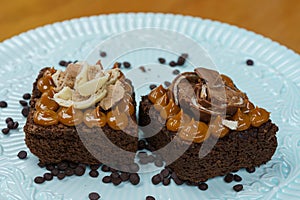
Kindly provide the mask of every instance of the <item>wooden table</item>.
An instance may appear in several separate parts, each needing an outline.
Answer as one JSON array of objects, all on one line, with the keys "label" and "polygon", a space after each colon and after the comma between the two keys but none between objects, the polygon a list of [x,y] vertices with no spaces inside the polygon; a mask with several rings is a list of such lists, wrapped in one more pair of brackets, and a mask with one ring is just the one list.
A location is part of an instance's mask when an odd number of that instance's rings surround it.
[{"label": "wooden table", "polygon": [[299,53],[300,51],[300,0],[125,0],[36,0],[1,0],[0,7],[0,41],[20,33],[39,26],[54,22],[77,17],[122,12],[155,12],[172,13],[196,16],[220,21],[236,25],[266,36],[290,48]]}]

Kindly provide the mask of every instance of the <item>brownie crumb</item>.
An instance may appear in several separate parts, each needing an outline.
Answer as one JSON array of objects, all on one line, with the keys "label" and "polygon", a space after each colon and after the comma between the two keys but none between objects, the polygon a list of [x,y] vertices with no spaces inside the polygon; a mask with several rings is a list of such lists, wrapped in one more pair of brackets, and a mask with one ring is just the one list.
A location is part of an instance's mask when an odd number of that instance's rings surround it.
[{"label": "brownie crumb", "polygon": [[8,105],[6,101],[0,101],[0,108],[6,108]]},{"label": "brownie crumb", "polygon": [[37,184],[41,184],[45,182],[45,179],[43,177],[39,176],[34,178],[34,182]]},{"label": "brownie crumb", "polygon": [[89,195],[89,199],[92,200],[96,200],[100,199],[100,195],[99,194],[95,192],[91,192]]},{"label": "brownie crumb", "polygon": [[147,195],[146,200],[154,200],[156,199],[152,196],[148,196]]},{"label": "brownie crumb", "polygon": [[242,190],[243,189],[243,185],[242,184],[238,184],[233,186],[234,191],[238,192]]},{"label": "brownie crumb", "polygon": [[178,64],[174,61],[171,61],[169,64],[169,66],[174,67]]},{"label": "brownie crumb", "polygon": [[200,183],[198,186],[199,189],[204,191],[205,190],[209,189],[208,188],[208,185],[205,183]]},{"label": "brownie crumb", "polygon": [[19,159],[25,159],[27,156],[27,152],[23,150],[19,152],[17,156],[18,156]]},{"label": "brownie crumb", "polygon": [[123,66],[126,68],[130,68],[131,66],[132,65],[128,62],[123,62]]},{"label": "brownie crumb", "polygon": [[253,66],[254,65],[254,61],[250,59],[248,59],[247,58],[246,63],[248,66]]},{"label": "brownie crumb", "polygon": [[31,94],[29,93],[24,93],[26,94],[22,94],[24,95],[22,96],[24,100],[29,100],[31,98]]},{"label": "brownie crumb", "polygon": [[149,88],[152,90],[156,88],[158,86],[154,84],[150,84]]},{"label": "brownie crumb", "polygon": [[249,167],[251,168],[246,168],[246,171],[249,173],[254,173],[255,171],[255,167]]},{"label": "brownie crumb", "polygon": [[3,134],[6,135],[9,133],[10,129],[8,128],[3,128],[2,131]]},{"label": "brownie crumb", "polygon": [[102,57],[106,57],[107,55],[108,54],[104,51],[100,51],[100,56]]},{"label": "brownie crumb", "polygon": [[158,58],[159,63],[164,64],[166,63],[166,60],[163,58]]}]

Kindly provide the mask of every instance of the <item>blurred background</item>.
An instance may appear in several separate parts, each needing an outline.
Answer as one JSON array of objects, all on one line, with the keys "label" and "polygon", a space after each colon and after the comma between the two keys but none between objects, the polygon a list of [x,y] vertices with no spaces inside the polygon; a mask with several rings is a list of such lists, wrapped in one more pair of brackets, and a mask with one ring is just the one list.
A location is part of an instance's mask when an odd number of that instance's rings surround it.
[{"label": "blurred background", "polygon": [[152,12],[171,13],[195,16],[224,22],[250,30],[268,37],[300,53],[300,0],[126,0],[120,0],[116,1],[108,0],[0,0],[0,42],[20,33],[39,26],[68,19],[94,15],[124,12]]}]

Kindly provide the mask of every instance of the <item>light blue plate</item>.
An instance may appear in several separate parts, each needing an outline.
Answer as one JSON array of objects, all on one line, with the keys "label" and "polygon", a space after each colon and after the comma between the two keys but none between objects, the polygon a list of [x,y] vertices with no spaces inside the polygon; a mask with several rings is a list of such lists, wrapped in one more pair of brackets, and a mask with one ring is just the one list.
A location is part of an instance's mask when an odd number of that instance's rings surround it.
[{"label": "light blue plate", "polygon": [[[94,191],[100,193],[103,199],[125,200],[130,199],[143,200],[147,195],[151,195],[160,200],[211,199],[300,199],[300,81],[300,56],[292,51],[264,37],[233,26],[212,21],[178,15],[150,14],[126,14],[106,15],[83,18],[57,23],[33,30],[12,38],[0,44],[0,100],[7,100],[9,107],[0,110],[0,129],[6,126],[4,121],[6,117],[11,116],[20,123],[20,128],[11,132],[7,135],[0,134],[0,200],[19,199],[23,200],[32,199],[44,200],[49,199],[88,199],[88,194]],[[219,71],[230,76],[241,90],[245,91],[254,103],[271,111],[271,118],[279,126],[277,151],[270,162],[258,168],[254,174],[249,174],[241,169],[239,173],[243,178],[244,191],[237,193],[232,190],[234,183],[226,184],[221,177],[215,178],[208,181],[209,189],[203,192],[194,187],[184,186],[176,186],[173,182],[167,187],[161,185],[157,186],[152,185],[151,178],[154,173],[141,174],[141,182],[137,187],[125,182],[117,187],[110,185],[103,184],[101,180],[105,173],[101,172],[98,178],[92,178],[87,175],[83,177],[68,177],[61,181],[54,180],[40,185],[33,184],[33,178],[44,173],[46,169],[40,169],[37,165],[38,159],[29,153],[27,160],[18,160],[17,153],[21,150],[28,150],[24,142],[24,133],[22,129],[25,121],[20,112],[21,108],[18,102],[22,97],[23,93],[31,91],[32,83],[35,79],[39,69],[45,66],[53,66],[58,67],[58,60],[82,60],[100,42],[112,35],[131,30],[146,27],[156,27],[176,31],[192,38],[204,47],[213,58],[218,67]],[[144,61],[151,58],[155,64],[160,55],[153,51],[137,57],[129,55],[119,59],[131,61],[135,67],[145,64]],[[244,63],[248,58],[253,59],[255,63],[251,68]],[[171,80],[175,77],[170,74],[162,74],[166,79]],[[165,56],[169,59],[176,59],[171,55]],[[181,51],[189,53],[189,50],[184,49]],[[179,69],[187,71],[188,67]],[[152,74],[148,76],[150,83]]]}]

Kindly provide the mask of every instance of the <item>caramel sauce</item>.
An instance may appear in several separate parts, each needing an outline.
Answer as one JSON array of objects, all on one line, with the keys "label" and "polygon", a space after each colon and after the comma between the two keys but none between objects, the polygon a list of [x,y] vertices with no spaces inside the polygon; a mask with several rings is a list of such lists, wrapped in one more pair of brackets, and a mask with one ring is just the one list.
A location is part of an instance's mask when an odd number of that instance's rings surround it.
[{"label": "caramel sauce", "polygon": [[269,120],[270,113],[265,110],[266,109],[256,107],[255,109],[251,110],[249,114],[250,114],[250,117],[251,125],[255,127],[259,127],[260,126]]},{"label": "caramel sauce", "polygon": [[180,127],[184,126],[186,124],[190,121],[190,117],[182,112],[184,111],[182,110],[179,111],[181,112],[178,112],[175,116],[171,117],[167,120],[166,126],[168,130],[176,132],[178,131]]},{"label": "caramel sauce", "polygon": [[89,109],[84,112],[83,116],[83,120],[86,125],[90,128],[97,127],[104,127],[106,124],[106,115],[97,108],[93,109]]},{"label": "caramel sauce", "polygon": [[126,114],[119,111],[118,107],[115,108],[117,109],[109,111],[107,114],[107,122],[110,127],[115,130],[123,130],[127,127],[129,122],[128,123],[128,118]]},{"label": "caramel sauce", "polygon": [[52,78],[50,74],[46,74],[48,75],[45,75],[37,81],[37,87],[39,91],[43,93],[48,90],[52,87],[54,86],[54,84]]},{"label": "caramel sauce", "polygon": [[57,113],[51,110],[38,110],[34,112],[34,114],[33,118],[35,123],[41,125],[46,126],[58,124],[58,117]]},{"label": "caramel sauce", "polygon": [[157,100],[158,99],[163,96],[166,92],[166,88],[165,90],[161,84],[160,86],[159,86],[152,90],[148,96],[149,100],[154,104]]},{"label": "caramel sauce", "polygon": [[169,118],[168,117],[176,115],[180,110],[180,108],[176,105],[172,99],[170,99],[169,103],[164,107],[162,108],[160,112],[160,116],[165,119]]},{"label": "caramel sauce", "polygon": [[238,131],[242,131],[248,129],[251,125],[250,119],[249,115],[242,112],[240,108],[238,108],[237,112],[235,114],[232,119],[233,119],[233,120],[238,122],[238,125],[236,130]]},{"label": "caramel sauce", "polygon": [[134,113],[135,109],[133,103],[130,101],[125,101],[124,99],[120,101],[121,102],[117,104],[119,111],[124,113],[130,116],[132,116]]},{"label": "caramel sauce", "polygon": [[210,126],[210,130],[211,134],[215,136],[216,137],[222,138],[223,137],[229,133],[229,128],[225,127],[222,123],[222,118],[219,116],[217,116],[212,122],[209,126]]},{"label": "caramel sauce", "polygon": [[184,140],[191,141],[191,142],[200,143],[204,141],[208,136],[207,132],[208,128],[208,127],[205,123],[201,122],[194,121],[194,119],[192,119],[189,123],[184,126],[179,133],[179,137]]},{"label": "caramel sauce", "polygon": [[242,108],[241,109],[242,112],[244,113],[248,113],[255,108],[253,103],[251,102],[247,99],[246,104],[246,106]]},{"label": "caramel sauce", "polygon": [[70,126],[74,126],[80,124],[83,120],[83,114],[81,110],[75,110],[72,105],[71,107],[65,108],[67,107],[62,107],[58,110],[58,114],[57,112],[59,122],[60,122],[65,125]]},{"label": "caramel sauce", "polygon": [[38,110],[47,110],[47,109],[55,111],[59,108],[59,106],[54,100],[50,99],[53,98],[54,94],[55,94],[54,89],[52,86],[50,89],[43,93],[40,99],[38,100],[37,101],[35,107]]},{"label": "caramel sauce", "polygon": [[221,74],[221,77],[225,85],[229,86],[231,88],[235,88],[234,84],[232,80],[232,79],[227,76],[223,74]]},{"label": "caramel sauce", "polygon": [[154,105],[154,108],[159,111],[164,107],[168,105],[168,100],[169,102],[168,97],[166,92],[163,96],[157,99]]}]

